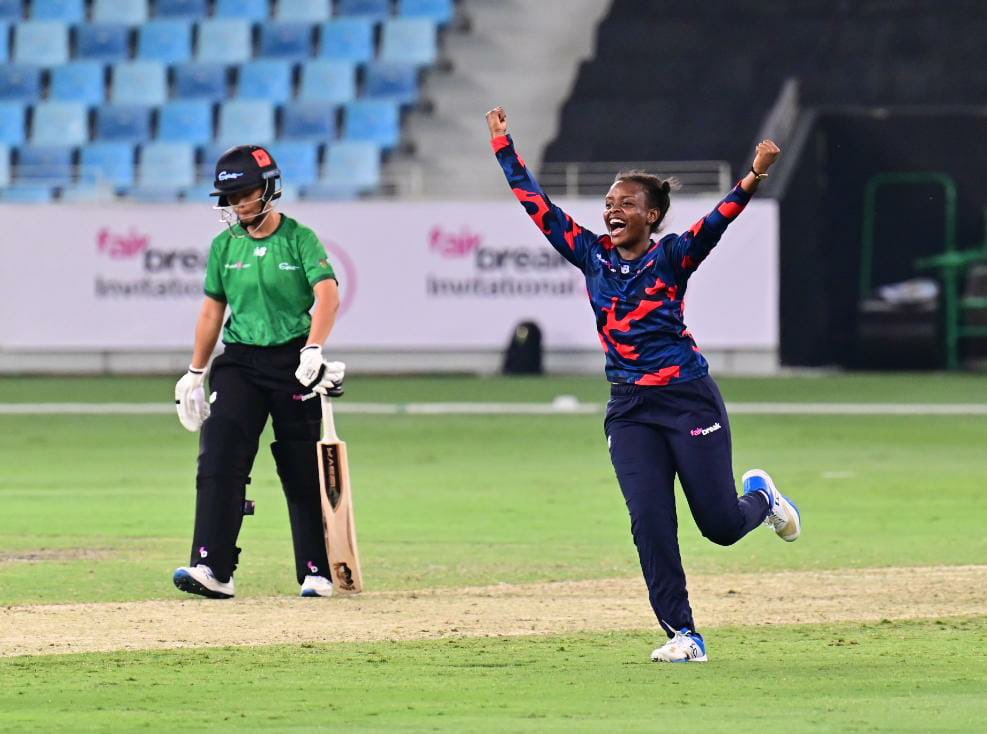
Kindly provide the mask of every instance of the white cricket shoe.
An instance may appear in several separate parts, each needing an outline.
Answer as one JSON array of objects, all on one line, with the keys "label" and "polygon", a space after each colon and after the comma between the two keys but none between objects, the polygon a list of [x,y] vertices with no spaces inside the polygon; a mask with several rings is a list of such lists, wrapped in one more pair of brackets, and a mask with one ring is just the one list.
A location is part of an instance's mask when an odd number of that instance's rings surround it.
[{"label": "white cricket shoe", "polygon": [[301,585],[300,596],[305,597],[331,597],[333,592],[333,586],[330,580],[322,576],[316,575],[307,575]]},{"label": "white cricket shoe", "polygon": [[651,655],[651,660],[655,662],[708,662],[705,643],[702,635],[697,632],[684,628],[675,633],[673,637],[662,646],[654,650]]},{"label": "white cricket shoe", "polygon": [[175,570],[173,581],[177,588],[188,593],[219,599],[233,598],[235,593],[233,577],[227,582],[220,582],[214,575],[210,567],[202,564],[198,564],[191,567],[181,567]]},{"label": "white cricket shoe", "polygon": [[759,469],[752,469],[743,475],[744,494],[755,492],[762,492],[768,500],[769,508],[765,523],[772,526],[777,535],[787,542],[795,541],[800,535],[800,513],[796,504],[778,491],[768,473]]}]

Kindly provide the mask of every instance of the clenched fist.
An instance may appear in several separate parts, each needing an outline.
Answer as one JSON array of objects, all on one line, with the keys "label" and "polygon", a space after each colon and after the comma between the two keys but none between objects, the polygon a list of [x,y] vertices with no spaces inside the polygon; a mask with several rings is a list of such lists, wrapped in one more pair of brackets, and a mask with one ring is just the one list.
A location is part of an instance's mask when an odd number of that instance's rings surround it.
[{"label": "clenched fist", "polygon": [[780,149],[771,139],[765,139],[756,146],[756,152],[752,167],[753,171],[757,174],[764,174],[776,161],[780,153]]},{"label": "clenched fist", "polygon": [[486,114],[486,118],[492,139],[502,136],[507,134],[507,114],[503,107],[497,106],[491,110]]}]

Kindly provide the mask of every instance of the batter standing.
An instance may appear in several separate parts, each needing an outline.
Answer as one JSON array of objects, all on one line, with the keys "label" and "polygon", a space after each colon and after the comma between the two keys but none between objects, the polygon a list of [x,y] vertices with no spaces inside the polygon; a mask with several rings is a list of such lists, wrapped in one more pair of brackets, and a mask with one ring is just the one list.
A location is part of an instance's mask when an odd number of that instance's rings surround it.
[{"label": "batter standing", "polygon": [[684,233],[652,240],[669,208],[670,183],[638,170],[619,174],[605,197],[604,222],[609,233],[601,236],[586,230],[548,199],[515,150],[503,107],[486,113],[494,151],[514,194],[551,244],[565,259],[584,273],[612,391],[604,424],[612,462],[631,517],[631,528],[653,609],[670,640],[652,652],[652,661],[701,662],[708,660],[705,640],[695,627],[678,546],[673,479],[678,476],[694,519],[704,536],[719,545],[731,545],[765,521],[787,542],[799,538],[800,522],[798,507],[776,489],[770,475],[756,468],[743,475],[744,494],[738,498],[733,476],[729,421],[720,393],[683,319],[683,301],[689,279],[717,243],[730,222],[738,216],[781,151],[770,139],[759,143],[751,170],[713,210]]},{"label": "batter standing", "polygon": [[[322,347],[331,332],[339,305],[337,281],[325,249],[312,230],[275,210],[274,203],[280,196],[280,171],[268,150],[257,146],[238,146],[223,153],[216,165],[215,192],[227,229],[213,240],[207,263],[204,302],[196,325],[194,351],[190,368],[176,385],[175,396],[179,419],[186,430],[201,431],[197,473],[195,522],[190,565],[176,569],[173,583],[183,591],[214,598],[234,597],[233,575],[240,551],[236,543],[244,515],[253,511],[245,495],[260,436],[270,415],[276,440],[271,447],[288,505],[297,575],[302,596],[330,596],[332,592],[324,537],[315,441],[320,438],[321,409],[316,394],[339,390],[346,366],[323,360]],[[208,399],[203,385],[207,366],[222,328],[225,350],[210,367]],[[224,326],[223,319],[228,306],[230,314]]]}]

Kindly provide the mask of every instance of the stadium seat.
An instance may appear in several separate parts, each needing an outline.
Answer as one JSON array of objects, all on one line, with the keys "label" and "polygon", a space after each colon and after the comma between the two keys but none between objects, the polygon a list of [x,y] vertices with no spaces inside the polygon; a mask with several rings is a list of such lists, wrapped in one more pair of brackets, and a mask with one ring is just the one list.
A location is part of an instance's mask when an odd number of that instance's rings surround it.
[{"label": "stadium seat", "polygon": [[385,23],[382,32],[380,61],[426,65],[434,63],[437,57],[437,47],[436,26],[431,20],[421,19],[395,19]]},{"label": "stadium seat", "polygon": [[81,145],[89,139],[89,118],[87,105],[77,102],[50,101],[39,103],[33,107],[31,129],[31,144],[39,146]]},{"label": "stadium seat", "polygon": [[16,185],[0,190],[0,199],[6,202],[25,204],[46,204],[52,201],[53,197],[53,191],[49,186],[42,184],[14,184]]},{"label": "stadium seat", "polygon": [[153,142],[141,146],[138,167],[138,185],[143,188],[152,189],[174,189],[194,185],[195,178],[194,147],[188,143],[162,142]]},{"label": "stadium seat", "polygon": [[155,14],[159,17],[194,19],[204,18],[208,16],[208,5],[207,0],[155,0]]},{"label": "stadium seat", "polygon": [[282,108],[281,130],[283,139],[290,140],[326,141],[335,139],[337,135],[337,106],[331,103],[317,102],[299,102],[286,105]]},{"label": "stadium seat", "polygon": [[101,140],[140,143],[151,139],[151,108],[144,106],[122,105],[106,105],[97,109],[96,116],[96,138]]},{"label": "stadium seat", "polygon": [[292,65],[289,61],[277,59],[261,59],[247,62],[240,67],[239,74],[237,97],[244,99],[266,99],[276,104],[280,104],[286,102],[292,98],[293,91],[292,76]]},{"label": "stadium seat", "polygon": [[248,21],[243,19],[222,18],[201,21],[198,25],[198,37],[196,53],[196,60],[202,62],[225,63],[241,63],[250,59],[252,55],[251,27]]},{"label": "stadium seat", "polygon": [[132,186],[134,181],[134,145],[123,142],[95,142],[82,147],[80,154],[79,177],[81,184],[100,184],[116,186]]},{"label": "stadium seat", "polygon": [[97,61],[76,61],[53,68],[50,75],[49,98],[55,100],[80,102],[93,106],[101,104],[105,98],[105,73],[103,64]]},{"label": "stadium seat", "polygon": [[[10,151],[7,145],[0,143],[0,188],[9,186],[11,181],[10,155]],[[2,120],[0,120],[0,125],[2,125]]]},{"label": "stadium seat", "polygon": [[68,23],[79,23],[85,21],[85,0],[35,0],[31,4],[31,20],[56,20]]},{"label": "stadium seat", "polygon": [[233,100],[221,104],[218,130],[216,138],[217,143],[229,146],[244,144],[255,144],[262,145],[272,142],[275,138],[274,109],[270,102],[261,100]]},{"label": "stadium seat", "polygon": [[175,100],[160,107],[157,130],[157,140],[171,142],[188,142],[198,144],[206,143],[213,139],[213,103],[208,100]]},{"label": "stadium seat", "polygon": [[319,173],[318,166],[318,145],[307,142],[292,141],[275,143],[269,146],[269,150],[282,172],[284,181],[294,186],[301,186],[313,183],[318,180]]},{"label": "stadium seat", "polygon": [[20,21],[23,16],[23,0],[0,0],[0,19],[15,21]]},{"label": "stadium seat", "polygon": [[81,183],[65,187],[61,191],[59,197],[59,201],[66,203],[107,203],[116,200],[116,192],[110,185]]},{"label": "stadium seat", "polygon": [[139,61],[121,62],[113,65],[110,92],[110,100],[116,104],[143,105],[159,105],[164,103],[168,96],[166,68],[162,62],[143,60]]},{"label": "stadium seat", "polygon": [[215,10],[215,18],[237,18],[255,22],[267,20],[269,16],[269,0],[218,0]]},{"label": "stadium seat", "polygon": [[227,95],[227,68],[221,64],[188,63],[174,66],[174,85],[176,97],[186,99],[206,99],[214,101],[225,99]]},{"label": "stadium seat", "polygon": [[52,66],[67,62],[69,58],[68,26],[60,21],[25,21],[14,26],[14,61],[18,63]]},{"label": "stadium seat", "polygon": [[453,0],[399,0],[398,15],[404,17],[429,18],[440,25],[448,24],[455,16],[455,5]]},{"label": "stadium seat", "polygon": [[298,99],[305,101],[331,102],[341,104],[357,98],[356,79],[356,66],[353,62],[331,59],[316,59],[305,62],[302,66]]},{"label": "stadium seat", "polygon": [[201,161],[203,177],[211,186],[216,162],[227,150],[233,146],[229,144],[214,143],[199,146],[199,160]]},{"label": "stadium seat", "polygon": [[418,77],[418,66],[411,64],[401,64],[382,62],[372,62],[367,67],[365,77],[365,95],[372,99],[385,99],[405,105],[416,103],[419,94]]},{"label": "stadium seat", "polygon": [[75,33],[76,55],[79,59],[89,59],[109,62],[126,60],[129,56],[130,38],[131,31],[128,26],[120,24],[81,24],[76,27]]},{"label": "stadium seat", "polygon": [[0,144],[9,145],[17,145],[26,141],[26,110],[24,102],[5,100],[0,102]]},{"label": "stadium seat", "polygon": [[145,22],[148,18],[148,0],[93,0],[91,17],[93,22],[110,23],[116,23],[135,26]]},{"label": "stadium seat", "polygon": [[383,20],[387,18],[391,15],[390,8],[390,0],[340,0],[338,11],[340,15],[347,16],[359,16],[371,18],[378,20]]},{"label": "stadium seat", "polygon": [[41,68],[31,65],[0,64],[0,99],[9,100],[34,101],[40,97],[41,89]]},{"label": "stadium seat", "polygon": [[37,146],[29,145],[19,147],[17,154],[17,163],[15,167],[15,177],[18,182],[29,183],[37,185],[57,186],[66,185],[71,182],[73,162],[73,148],[64,145],[50,146]]},{"label": "stadium seat", "polygon": [[317,23],[327,20],[331,17],[331,0],[277,0],[275,7],[274,19],[278,21],[301,22]]},{"label": "stadium seat", "polygon": [[380,149],[372,143],[343,141],[328,145],[321,180],[314,186],[306,188],[306,198],[351,198],[374,189],[380,184]]},{"label": "stadium seat", "polygon": [[10,25],[4,21],[0,21],[0,62],[8,62],[10,55],[9,41],[10,35]]},{"label": "stadium seat", "polygon": [[172,64],[188,61],[192,54],[192,25],[188,20],[180,19],[156,19],[144,24],[138,29],[137,57],[142,59],[159,61],[166,64]]},{"label": "stadium seat", "polygon": [[348,103],[345,108],[345,140],[372,142],[387,150],[396,146],[400,138],[400,114],[398,105],[389,101],[361,99]]},{"label": "stadium seat", "polygon": [[324,23],[321,27],[321,39],[319,55],[324,58],[329,58],[359,62],[366,62],[373,58],[375,53],[374,28],[375,24],[372,19],[360,18],[341,18]]},{"label": "stadium seat", "polygon": [[260,28],[260,38],[259,55],[266,57],[300,60],[310,57],[312,50],[312,41],[315,27],[307,23],[276,23],[262,24]]}]

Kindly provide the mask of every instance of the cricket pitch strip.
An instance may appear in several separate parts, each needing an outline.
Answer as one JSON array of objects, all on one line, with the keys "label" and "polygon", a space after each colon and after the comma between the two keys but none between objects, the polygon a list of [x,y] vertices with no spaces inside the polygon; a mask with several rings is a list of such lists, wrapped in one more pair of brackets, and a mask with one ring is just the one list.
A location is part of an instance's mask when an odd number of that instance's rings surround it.
[{"label": "cricket pitch strip", "polygon": [[[614,630],[658,629],[641,578],[617,578],[595,580],[366,593],[358,596],[317,599],[290,597],[246,598],[222,601],[193,598],[144,602],[0,606],[0,657],[105,651],[311,643],[423,640],[442,638],[565,634]],[[987,565],[908,567],[689,576],[690,593],[699,629],[730,625],[819,623],[858,622],[980,615],[987,614]]]}]

